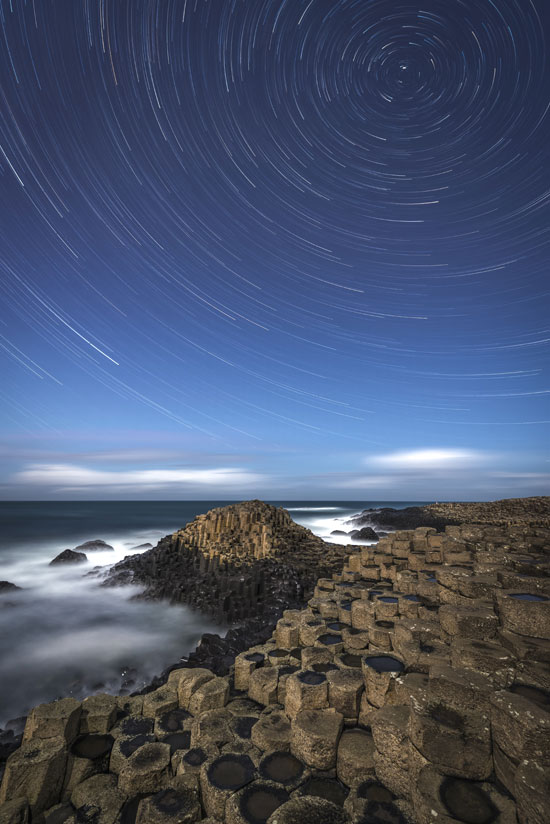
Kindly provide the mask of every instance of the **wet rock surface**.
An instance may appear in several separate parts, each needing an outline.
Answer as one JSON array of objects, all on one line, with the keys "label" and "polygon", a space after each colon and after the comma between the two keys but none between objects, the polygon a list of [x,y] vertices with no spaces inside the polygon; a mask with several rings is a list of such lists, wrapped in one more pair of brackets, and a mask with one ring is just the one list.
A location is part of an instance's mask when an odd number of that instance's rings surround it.
[{"label": "wet rock surface", "polygon": [[[442,532],[426,526],[385,535],[376,546],[357,547],[311,585],[307,603],[284,609],[280,617],[229,660],[223,678],[212,667],[173,667],[144,697],[95,695],[81,702],[68,698],[34,708],[26,721],[22,745],[9,754],[0,791],[0,823],[37,821],[46,824],[163,824],[201,821],[216,824],[489,824],[548,824],[550,813],[550,530],[539,509],[532,525],[525,519],[509,524],[482,522],[447,525]],[[259,521],[241,541],[248,555],[272,550]],[[210,644],[214,655],[224,649],[214,635]],[[204,523],[193,526],[200,544]],[[223,518],[218,528],[226,536]]]}]

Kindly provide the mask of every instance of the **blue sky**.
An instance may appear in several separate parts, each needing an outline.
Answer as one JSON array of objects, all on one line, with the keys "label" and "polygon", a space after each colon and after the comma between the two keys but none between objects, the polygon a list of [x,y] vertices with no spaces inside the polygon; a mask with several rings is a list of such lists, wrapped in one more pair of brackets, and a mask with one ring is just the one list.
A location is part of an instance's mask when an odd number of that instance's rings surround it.
[{"label": "blue sky", "polygon": [[132,498],[465,499],[544,494],[549,489],[548,276],[550,81],[544,67],[549,19],[543,0],[450,3],[429,0],[421,13],[413,2],[331,0],[200,3],[59,0],[56,4],[0,3],[2,105],[0,109],[0,296],[0,367],[4,382],[0,410],[0,497],[6,499]]}]

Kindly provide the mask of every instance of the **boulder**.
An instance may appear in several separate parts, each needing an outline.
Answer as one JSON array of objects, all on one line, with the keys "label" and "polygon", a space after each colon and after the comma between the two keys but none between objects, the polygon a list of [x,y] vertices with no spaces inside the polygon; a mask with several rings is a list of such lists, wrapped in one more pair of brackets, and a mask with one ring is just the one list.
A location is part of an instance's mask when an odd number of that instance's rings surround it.
[{"label": "boulder", "polygon": [[114,551],[114,548],[101,539],[93,539],[85,542],[79,545],[74,548],[75,551],[83,552],[104,551]]},{"label": "boulder", "polygon": [[56,556],[49,564],[50,565],[68,564],[85,562],[88,560],[85,553],[76,551],[70,549],[66,549]]}]

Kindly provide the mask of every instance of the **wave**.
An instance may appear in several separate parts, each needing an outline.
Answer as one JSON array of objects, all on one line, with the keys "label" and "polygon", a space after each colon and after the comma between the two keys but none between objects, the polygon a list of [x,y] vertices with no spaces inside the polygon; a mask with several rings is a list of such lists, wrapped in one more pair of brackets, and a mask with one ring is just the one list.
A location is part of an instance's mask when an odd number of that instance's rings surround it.
[{"label": "wave", "polygon": [[287,507],[287,511],[292,512],[318,511],[344,511],[345,507]]}]

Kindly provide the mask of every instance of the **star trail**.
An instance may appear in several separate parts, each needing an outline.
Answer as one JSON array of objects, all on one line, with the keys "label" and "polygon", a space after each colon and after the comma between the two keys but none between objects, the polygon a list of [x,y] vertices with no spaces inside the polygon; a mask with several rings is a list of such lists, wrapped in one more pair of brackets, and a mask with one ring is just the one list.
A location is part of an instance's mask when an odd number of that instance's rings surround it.
[{"label": "star trail", "polygon": [[548,486],[548,294],[550,169],[550,11],[542,0],[36,0],[0,0],[0,282],[3,308],[0,318],[2,497],[202,496],[206,493],[362,497],[437,497],[542,494]]}]

